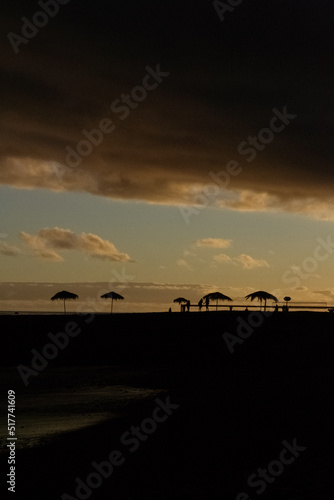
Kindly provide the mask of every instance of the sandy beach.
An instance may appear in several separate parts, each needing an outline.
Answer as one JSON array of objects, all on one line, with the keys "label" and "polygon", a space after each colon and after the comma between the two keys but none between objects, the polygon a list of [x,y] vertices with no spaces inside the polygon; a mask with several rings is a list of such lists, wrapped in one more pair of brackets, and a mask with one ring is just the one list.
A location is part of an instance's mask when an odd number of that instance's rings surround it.
[{"label": "sandy beach", "polygon": [[[88,323],[86,316],[4,316],[0,318],[2,340],[0,380],[4,403],[8,389],[16,391],[17,444],[16,449],[16,494],[19,499],[62,499],[77,498],[108,499],[226,498],[241,500],[261,498],[301,500],[333,498],[332,477],[334,472],[332,395],[334,386],[333,365],[333,315],[326,313],[280,313],[263,318],[261,326],[254,326],[261,316],[250,316],[246,313],[203,312],[178,314],[121,314],[98,316]],[[65,331],[77,332],[63,349],[44,348],[57,333]],[[5,446],[7,422],[1,422],[2,470],[8,470]],[[223,336],[226,332],[238,339],[232,352]],[[107,467],[97,470],[98,465],[115,460],[109,477]],[[32,357],[42,353],[53,356],[43,367],[43,360]],[[36,372],[24,372],[23,366]]]}]

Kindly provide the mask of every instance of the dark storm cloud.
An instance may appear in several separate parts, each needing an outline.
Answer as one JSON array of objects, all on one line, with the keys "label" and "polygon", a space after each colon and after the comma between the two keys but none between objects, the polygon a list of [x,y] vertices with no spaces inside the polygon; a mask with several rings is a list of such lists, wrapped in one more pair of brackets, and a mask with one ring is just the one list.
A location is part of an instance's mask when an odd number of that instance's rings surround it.
[{"label": "dark storm cloud", "polygon": [[[219,206],[242,210],[287,210],[328,218],[332,207],[332,143],[331,132],[333,128],[331,67],[333,6],[331,2],[292,1],[245,1],[226,14],[222,23],[211,1],[157,2],[80,2],[73,0],[59,7],[59,12],[26,43],[20,43],[15,54],[11,32],[22,37],[23,17],[31,21],[41,8],[38,3],[16,2],[1,6],[2,45],[1,56],[1,147],[0,182],[18,187],[44,187],[56,190],[79,190],[114,198],[143,200],[155,203],[193,203],[202,186],[213,183],[209,173],[223,171],[230,160],[239,161],[243,171],[233,178],[227,187],[236,193],[232,201],[218,197],[214,202]],[[110,109],[112,103],[142,83],[149,67],[155,71],[158,65],[161,71],[169,74],[133,109],[129,108],[126,118]],[[255,149],[256,157],[250,161],[251,155],[237,149],[269,125],[274,110],[284,111],[297,116],[261,150]],[[88,138],[82,133],[99,127],[106,117],[113,122],[114,130],[104,134],[99,144],[73,168],[66,163],[67,145],[77,151],[79,142]],[[67,167],[62,169],[56,162]]]}]

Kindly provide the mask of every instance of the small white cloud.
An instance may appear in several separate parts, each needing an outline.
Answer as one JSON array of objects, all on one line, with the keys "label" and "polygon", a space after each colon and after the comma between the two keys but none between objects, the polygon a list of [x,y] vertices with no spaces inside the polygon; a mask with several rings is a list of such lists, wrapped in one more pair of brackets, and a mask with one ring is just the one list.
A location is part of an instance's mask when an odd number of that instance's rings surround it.
[{"label": "small white cloud", "polygon": [[235,261],[240,262],[242,268],[247,269],[252,269],[262,267],[269,267],[269,266],[268,262],[262,259],[256,259],[246,254],[242,254],[238,257],[234,258]]},{"label": "small white cloud", "polygon": [[177,264],[180,268],[181,267],[185,268],[189,270],[192,270],[192,267],[183,259],[179,259],[178,261],[177,259]]},{"label": "small white cloud", "polygon": [[227,248],[231,246],[232,241],[231,239],[213,238],[204,238],[196,241],[196,246],[201,247],[222,248]]},{"label": "small white cloud", "polygon": [[233,262],[233,261],[231,257],[227,255],[222,253],[215,256],[213,258],[214,261],[220,263],[229,263]]},{"label": "small white cloud", "polygon": [[14,246],[12,246],[4,242],[0,242],[0,254],[6,256],[15,256],[19,254],[20,252],[20,250]]},{"label": "small white cloud", "polygon": [[229,264],[238,265],[245,269],[250,270],[255,268],[264,267],[269,267],[268,262],[262,259],[256,259],[246,254],[242,254],[237,257],[231,257],[227,255],[222,253],[217,255],[213,257],[213,261],[216,263]]},{"label": "small white cloud", "polygon": [[183,255],[184,258],[191,257],[195,257],[196,255],[196,254],[188,250],[184,250]]}]

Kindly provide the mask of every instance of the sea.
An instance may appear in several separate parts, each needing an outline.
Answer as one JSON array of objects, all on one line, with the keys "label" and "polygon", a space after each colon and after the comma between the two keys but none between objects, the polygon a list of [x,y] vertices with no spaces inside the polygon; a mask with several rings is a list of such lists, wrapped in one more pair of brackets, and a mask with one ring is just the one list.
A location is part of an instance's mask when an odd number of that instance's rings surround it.
[{"label": "sea", "polygon": [[[49,444],[61,434],[88,427],[107,421],[127,416],[129,409],[139,401],[148,400],[153,400],[162,390],[143,386],[138,381],[145,374],[127,370],[121,367],[99,366],[50,367],[32,380],[28,387],[24,385],[16,368],[0,368],[0,383],[2,398],[1,405],[2,415],[7,414],[6,408],[8,391],[15,391],[15,425],[16,449],[22,449]],[[6,445],[8,436],[7,419],[3,418],[0,423],[0,454],[8,453]]]}]

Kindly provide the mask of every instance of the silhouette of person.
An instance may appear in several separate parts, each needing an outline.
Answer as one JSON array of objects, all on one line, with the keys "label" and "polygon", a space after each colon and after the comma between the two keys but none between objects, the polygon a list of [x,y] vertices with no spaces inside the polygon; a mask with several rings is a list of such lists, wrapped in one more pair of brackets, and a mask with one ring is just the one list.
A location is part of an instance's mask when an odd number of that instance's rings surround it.
[{"label": "silhouette of person", "polygon": [[209,309],[209,298],[207,297],[205,301],[206,309],[207,312]]},{"label": "silhouette of person", "polygon": [[248,312],[249,311],[247,306],[245,309],[245,312]]},{"label": "silhouette of person", "polygon": [[203,305],[203,299],[201,298],[198,303],[199,310],[200,312]]},{"label": "silhouette of person", "polygon": [[190,301],[188,300],[186,304],[187,312],[189,312],[190,308]]}]

